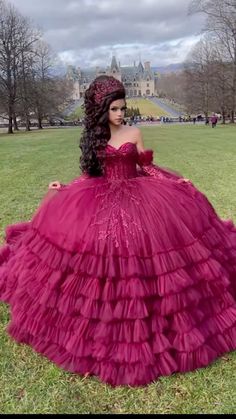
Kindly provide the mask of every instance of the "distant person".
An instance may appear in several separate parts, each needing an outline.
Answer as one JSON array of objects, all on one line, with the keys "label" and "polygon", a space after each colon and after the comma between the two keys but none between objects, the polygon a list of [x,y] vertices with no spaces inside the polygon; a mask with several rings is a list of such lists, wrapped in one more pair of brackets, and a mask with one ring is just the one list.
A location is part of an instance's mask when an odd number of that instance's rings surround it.
[{"label": "distant person", "polygon": [[209,117],[207,116],[205,121],[205,125],[209,125]]},{"label": "distant person", "polygon": [[211,120],[212,128],[215,128],[217,124],[218,120],[217,116],[214,114],[213,116],[212,114]]}]

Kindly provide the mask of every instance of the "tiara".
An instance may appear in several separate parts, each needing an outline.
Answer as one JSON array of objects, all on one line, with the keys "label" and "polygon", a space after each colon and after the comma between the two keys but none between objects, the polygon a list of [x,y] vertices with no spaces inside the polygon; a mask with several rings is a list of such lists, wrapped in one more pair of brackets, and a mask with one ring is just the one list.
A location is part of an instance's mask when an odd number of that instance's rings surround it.
[{"label": "tiara", "polygon": [[96,81],[95,83],[95,87],[94,100],[96,104],[100,104],[106,96],[114,92],[120,91],[121,92],[125,93],[125,90],[123,84],[118,80],[113,77],[108,77],[110,78],[102,81]]}]

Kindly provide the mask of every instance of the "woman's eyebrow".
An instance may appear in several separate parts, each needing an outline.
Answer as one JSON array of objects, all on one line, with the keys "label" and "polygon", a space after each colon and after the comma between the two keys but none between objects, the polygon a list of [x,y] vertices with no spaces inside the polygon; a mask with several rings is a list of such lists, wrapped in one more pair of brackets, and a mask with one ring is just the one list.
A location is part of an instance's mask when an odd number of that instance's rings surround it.
[{"label": "woman's eyebrow", "polygon": [[109,109],[120,109],[118,108],[122,109],[127,107],[124,105],[120,107],[118,106],[113,106]]}]

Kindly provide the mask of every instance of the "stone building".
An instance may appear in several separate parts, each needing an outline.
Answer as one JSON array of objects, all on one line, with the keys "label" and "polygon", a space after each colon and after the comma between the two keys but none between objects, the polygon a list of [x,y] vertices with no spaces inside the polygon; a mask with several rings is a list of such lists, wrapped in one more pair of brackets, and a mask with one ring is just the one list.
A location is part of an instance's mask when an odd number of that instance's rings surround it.
[{"label": "stone building", "polygon": [[149,61],[145,62],[143,66],[141,60],[138,65],[134,62],[133,66],[120,66],[117,61],[114,55],[111,61],[111,65],[106,68],[97,67],[94,69],[82,70],[80,67],[76,68],[72,65],[68,66],[67,73],[67,78],[73,81],[73,88],[72,99],[77,100],[83,97],[85,91],[96,77],[102,74],[111,75],[123,82],[126,89],[127,97],[133,97],[137,96],[141,97],[146,96],[152,96],[156,94],[155,84],[155,76],[151,68]]}]

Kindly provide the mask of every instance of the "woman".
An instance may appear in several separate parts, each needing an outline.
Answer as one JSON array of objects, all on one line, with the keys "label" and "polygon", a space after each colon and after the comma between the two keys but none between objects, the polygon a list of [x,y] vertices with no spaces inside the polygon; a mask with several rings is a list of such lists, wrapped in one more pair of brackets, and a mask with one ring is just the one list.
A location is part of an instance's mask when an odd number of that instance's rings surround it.
[{"label": "woman", "polygon": [[236,271],[236,230],[232,223],[221,221],[205,196],[188,181],[179,175],[158,167],[152,163],[152,150],[145,150],[140,131],[136,128],[123,125],[126,105],[124,85],[113,77],[101,76],[91,84],[85,95],[85,127],[81,139],[81,166],[83,175],[68,185],[62,185],[58,182],[52,183],[48,195],[30,222],[8,227],[6,231],[6,245],[1,249],[0,298],[11,306],[11,319],[7,332],[17,341],[28,344],[62,368],[83,375],[95,375],[105,382],[115,386],[122,385],[141,386],[149,383],[161,376],[190,371],[207,365],[224,353],[236,348],[236,312],[235,293]]}]

